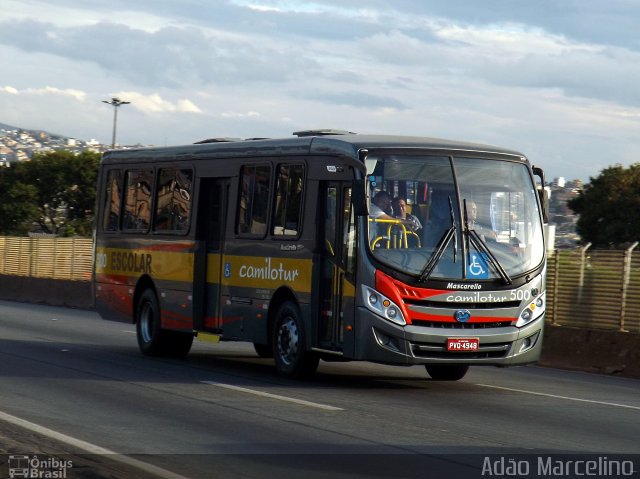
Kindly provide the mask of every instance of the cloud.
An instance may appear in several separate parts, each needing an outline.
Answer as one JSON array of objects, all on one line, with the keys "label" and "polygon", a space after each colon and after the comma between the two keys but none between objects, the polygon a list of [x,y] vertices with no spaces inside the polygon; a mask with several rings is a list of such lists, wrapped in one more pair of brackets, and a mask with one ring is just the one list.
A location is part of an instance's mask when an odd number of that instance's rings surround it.
[{"label": "cloud", "polygon": [[[561,0],[550,2],[533,2],[525,0],[515,0],[507,2],[503,0],[483,0],[482,4],[466,0],[431,0],[427,2],[419,0],[395,0],[391,2],[384,0],[367,0],[367,9],[379,11],[379,17],[384,19],[386,24],[390,24],[388,19],[397,19],[391,24],[402,25],[404,30],[425,18],[439,19],[460,25],[488,25],[515,24],[528,25],[556,35],[563,36],[573,41],[623,47],[638,50],[640,46],[640,37],[637,33],[637,20],[640,16],[640,3],[632,0],[612,0],[605,2],[598,0]],[[357,8],[362,5],[362,0],[326,0],[321,3],[337,5],[344,9]]]},{"label": "cloud", "polygon": [[138,92],[125,91],[112,95],[124,101],[129,101],[134,108],[148,114],[172,112],[189,113],[203,113],[194,103],[187,99],[182,99],[174,102],[163,99],[158,93],[147,95]]},{"label": "cloud", "polygon": [[87,96],[86,92],[75,89],[68,88],[66,89],[61,89],[53,87],[47,86],[45,88],[35,89],[27,89],[26,93],[30,94],[43,95],[55,95],[66,96],[71,97],[79,101],[84,101]]},{"label": "cloud", "polygon": [[182,112],[195,113],[202,113],[202,111],[193,103],[190,100],[184,99],[177,101],[176,106],[177,110]]},{"label": "cloud", "polygon": [[291,77],[292,72],[318,70],[318,66],[310,57],[298,54],[298,47],[266,40],[227,34],[219,31],[209,31],[194,27],[178,27],[170,26],[151,32],[109,22],[65,28],[38,21],[24,20],[0,23],[0,43],[28,52],[40,52],[61,57],[99,65],[106,74],[119,77],[137,85],[160,87],[183,88],[216,84],[246,84],[258,81],[281,82]]},{"label": "cloud", "polygon": [[68,88],[69,89],[61,89],[54,87],[47,86],[43,88],[29,88],[20,90],[11,86],[6,86],[0,89],[0,91],[14,95],[42,95],[61,96],[74,98],[75,100],[84,101],[87,96],[86,92],[80,90]]},{"label": "cloud", "polygon": [[379,33],[361,40],[359,45],[362,55],[370,56],[377,64],[385,63],[391,66],[386,72],[403,68],[414,85],[422,84],[437,85],[446,80],[461,85],[481,81],[503,87],[546,89],[558,89],[568,96],[640,106],[640,98],[637,94],[637,80],[640,76],[640,52],[624,48],[580,42],[533,27],[521,24],[509,24],[476,26],[435,22],[428,25],[429,33],[420,38],[401,31],[393,30]]},{"label": "cloud", "polygon": [[243,118],[257,118],[261,116],[258,112],[254,111],[250,111],[242,113],[242,112],[227,111],[222,113],[221,116],[225,118],[236,118],[234,119]]},{"label": "cloud", "polygon": [[[346,81],[338,78],[338,69],[345,71],[344,77],[358,75],[367,82],[391,85],[402,75],[417,87],[422,83],[431,85],[449,78],[457,82],[480,78],[499,85],[539,88],[559,88],[567,94],[621,102],[638,102],[634,81],[640,70],[640,54],[629,50],[575,41],[563,35],[548,32],[539,26],[515,22],[472,24],[434,16],[426,11],[416,15],[387,8],[364,10],[319,2],[302,7],[296,2],[263,2],[259,4],[269,10],[255,13],[256,2],[244,2],[225,10],[235,18],[241,18],[240,11],[246,11],[244,21],[234,26],[203,27],[191,25],[171,25],[145,30],[119,23],[105,22],[67,27],[29,19],[0,23],[0,42],[27,51],[39,52],[97,65],[108,75],[125,80],[139,90],[147,88],[202,89],[214,86],[236,85],[313,83],[322,78],[333,84],[320,87],[335,91],[334,98],[325,97],[330,104],[352,103],[351,94],[345,90]],[[329,42],[316,41],[314,32],[306,45],[288,41],[291,35],[303,35],[298,24],[323,25],[331,29],[343,22],[352,23],[351,37],[334,36]],[[402,108],[403,101],[395,100],[384,106]],[[319,14],[328,16],[331,21],[319,23]],[[602,88],[602,79],[610,88]],[[605,72],[615,73],[606,79]],[[408,70],[399,73],[401,65]]]}]

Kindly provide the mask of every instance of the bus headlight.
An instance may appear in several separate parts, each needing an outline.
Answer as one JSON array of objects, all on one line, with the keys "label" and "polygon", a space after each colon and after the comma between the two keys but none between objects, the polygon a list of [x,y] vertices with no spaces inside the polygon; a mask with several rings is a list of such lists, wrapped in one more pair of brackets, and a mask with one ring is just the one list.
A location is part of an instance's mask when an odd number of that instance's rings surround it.
[{"label": "bus headlight", "polygon": [[392,301],[374,289],[370,287],[363,285],[363,296],[365,300],[365,304],[369,310],[382,317],[394,323],[401,325],[406,325],[406,321],[399,307]]},{"label": "bus headlight", "polygon": [[516,323],[516,327],[521,327],[540,317],[545,313],[546,300],[545,292],[537,298],[530,302],[521,312]]}]

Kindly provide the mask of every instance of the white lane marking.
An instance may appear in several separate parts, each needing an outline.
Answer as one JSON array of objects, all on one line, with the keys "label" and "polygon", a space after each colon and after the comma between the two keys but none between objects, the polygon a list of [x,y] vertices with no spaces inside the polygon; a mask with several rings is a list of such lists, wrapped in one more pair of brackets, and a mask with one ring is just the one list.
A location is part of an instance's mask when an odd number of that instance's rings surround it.
[{"label": "white lane marking", "polygon": [[303,400],[269,393],[222,383],[211,381],[201,381],[203,383],[228,389],[251,394],[263,397],[289,402],[321,409],[331,411],[343,411],[344,409],[332,406]]},{"label": "white lane marking", "polygon": [[121,332],[132,334],[136,334],[136,331],[125,330],[121,330]]},{"label": "white lane marking", "polygon": [[111,460],[136,468],[165,479],[187,479],[186,477],[153,465],[93,444],[64,434],[9,414],[0,411],[0,420],[7,422],[57,441],[62,442],[91,454],[104,455],[108,455]]},{"label": "white lane marking", "polygon": [[474,384],[477,386],[496,389],[504,390],[526,394],[549,397],[579,402],[583,402],[602,405],[616,407],[631,409],[636,410],[640,410],[640,407],[616,403],[601,401],[578,398],[531,391],[484,384]]}]

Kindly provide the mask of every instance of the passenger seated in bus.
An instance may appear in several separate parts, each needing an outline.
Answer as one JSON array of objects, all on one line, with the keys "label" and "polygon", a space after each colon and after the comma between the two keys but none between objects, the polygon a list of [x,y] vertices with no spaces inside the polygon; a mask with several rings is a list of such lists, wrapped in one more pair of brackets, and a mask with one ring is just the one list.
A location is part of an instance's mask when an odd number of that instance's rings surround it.
[{"label": "passenger seated in bus", "polygon": [[370,225],[369,238],[371,243],[381,246],[384,241],[376,242],[376,239],[382,237],[388,239],[389,226],[395,224],[402,224],[408,229],[412,229],[414,223],[407,219],[393,217],[392,202],[391,197],[387,191],[380,191],[373,198],[369,211],[369,216],[374,220],[384,220],[377,224]]},{"label": "passenger seated in bus", "polygon": [[373,199],[370,207],[369,214],[372,218],[377,219],[383,219],[390,220],[394,219],[392,215],[392,202],[391,197],[388,192],[384,191],[380,191],[375,195]]},{"label": "passenger seated in bus", "polygon": [[406,200],[402,197],[397,197],[392,200],[393,210],[393,217],[406,220],[410,222],[410,226],[412,231],[417,232],[422,229],[422,224],[416,216],[411,214],[407,212],[407,205]]},{"label": "passenger seated in bus", "polygon": [[402,197],[397,197],[392,200],[393,208],[393,213],[394,217],[407,221],[408,225],[405,230],[398,231],[399,235],[395,236],[399,243],[405,247],[421,247],[421,242],[422,224],[416,215],[411,214],[406,210],[408,209],[406,199]]}]

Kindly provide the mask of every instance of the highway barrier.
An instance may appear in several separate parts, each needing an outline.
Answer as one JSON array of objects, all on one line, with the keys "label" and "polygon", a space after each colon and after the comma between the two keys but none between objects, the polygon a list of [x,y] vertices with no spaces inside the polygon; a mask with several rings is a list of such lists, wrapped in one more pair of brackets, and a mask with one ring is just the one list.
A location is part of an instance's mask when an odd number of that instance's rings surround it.
[{"label": "highway barrier", "polygon": [[550,324],[582,328],[615,330],[640,333],[640,249],[637,242],[625,249],[619,250],[609,249],[605,250],[591,249],[589,245],[581,248],[568,250],[556,250],[549,256],[547,275],[547,302],[546,319]]}]

